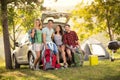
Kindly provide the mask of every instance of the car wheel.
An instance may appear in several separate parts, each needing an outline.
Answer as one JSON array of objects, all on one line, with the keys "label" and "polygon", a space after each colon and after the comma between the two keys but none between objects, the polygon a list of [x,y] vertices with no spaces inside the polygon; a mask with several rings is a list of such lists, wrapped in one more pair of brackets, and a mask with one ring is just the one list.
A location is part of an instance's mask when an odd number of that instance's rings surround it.
[{"label": "car wheel", "polygon": [[13,55],[12,61],[12,65],[13,69],[19,69],[20,68],[20,64],[18,64],[15,56]]},{"label": "car wheel", "polygon": [[29,62],[29,68],[32,69],[33,69],[34,63],[35,58],[34,57],[31,52],[29,55],[29,60],[28,58]]}]

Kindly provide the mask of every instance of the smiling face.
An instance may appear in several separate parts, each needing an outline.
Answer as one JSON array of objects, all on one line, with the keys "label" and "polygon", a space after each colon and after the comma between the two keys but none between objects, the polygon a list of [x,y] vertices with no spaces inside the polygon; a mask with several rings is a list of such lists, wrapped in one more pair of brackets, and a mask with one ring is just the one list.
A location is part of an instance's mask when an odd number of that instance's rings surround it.
[{"label": "smiling face", "polygon": [[37,20],[36,22],[36,26],[40,26],[40,21]]},{"label": "smiling face", "polygon": [[36,19],[34,25],[36,28],[41,28],[41,21],[38,19]]},{"label": "smiling face", "polygon": [[60,31],[60,27],[58,25],[55,30],[57,31],[55,32],[59,32]]},{"label": "smiling face", "polygon": [[70,26],[68,25],[65,26],[65,31],[68,32],[70,31]]},{"label": "smiling face", "polygon": [[48,27],[51,28],[53,27],[53,21],[48,21]]}]

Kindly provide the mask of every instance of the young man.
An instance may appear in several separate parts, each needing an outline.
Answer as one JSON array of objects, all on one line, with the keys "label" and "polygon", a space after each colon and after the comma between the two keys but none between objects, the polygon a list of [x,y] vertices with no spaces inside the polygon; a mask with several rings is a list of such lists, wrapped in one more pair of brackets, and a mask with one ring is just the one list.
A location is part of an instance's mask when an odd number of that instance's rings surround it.
[{"label": "young man", "polygon": [[[70,62],[74,62],[75,63],[72,59],[72,54],[73,53],[78,52],[79,49],[82,50],[81,48],[78,40],[79,40],[77,35],[75,31],[71,31],[70,26],[71,25],[65,25],[65,30],[66,32],[63,37],[63,43],[65,44],[67,53],[70,60]],[[71,53],[71,52],[72,52],[72,53]]]},{"label": "young man", "polygon": [[43,35],[43,42],[46,49],[50,49],[56,54],[57,58],[57,63],[59,63],[59,56],[58,49],[55,43],[54,44],[52,38],[54,33],[53,26],[53,22],[54,24],[53,20],[48,20],[48,23],[46,27],[42,29]]}]

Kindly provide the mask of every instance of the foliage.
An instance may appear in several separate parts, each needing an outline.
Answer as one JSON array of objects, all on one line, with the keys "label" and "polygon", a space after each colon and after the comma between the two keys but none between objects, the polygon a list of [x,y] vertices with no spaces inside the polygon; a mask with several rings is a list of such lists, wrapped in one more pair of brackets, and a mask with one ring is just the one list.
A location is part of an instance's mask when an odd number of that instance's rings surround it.
[{"label": "foliage", "polygon": [[[15,10],[13,9],[17,9],[17,5],[20,6],[18,8],[22,8],[24,10],[25,8],[27,14],[27,9],[29,12],[29,14],[33,12],[31,11],[30,13],[30,9],[29,11],[26,6],[25,7],[23,3],[25,3],[27,6],[27,3],[30,4],[35,3],[36,1],[36,3],[40,1],[36,0],[33,1],[31,0],[27,0],[27,2],[26,1],[26,0],[0,0],[1,12],[2,17],[1,15],[2,26],[3,32],[4,46],[5,54],[6,68],[8,69],[12,69],[12,65],[11,54],[10,43],[9,36],[10,38],[9,34],[10,36],[9,32],[10,33],[9,31],[11,31],[10,26],[8,30],[8,23],[13,26],[13,39],[11,38],[12,39],[14,44],[13,43],[14,47],[13,49],[15,49],[15,48],[16,35],[15,37],[16,33],[15,35],[17,28],[15,31],[16,22],[19,22],[19,17],[17,16]],[[25,20],[23,20],[22,19],[22,23],[17,24],[20,25],[18,24],[22,25],[20,24],[25,23],[27,22],[23,22]],[[12,7],[9,8],[9,3]],[[16,19],[17,17],[18,21],[14,19],[15,17]],[[34,8],[40,8],[38,6]],[[42,0],[41,0],[42,2],[44,1]],[[10,14],[9,12],[10,10]],[[10,15],[12,16],[9,16]]]},{"label": "foliage", "polygon": [[42,5],[37,5],[37,4],[33,2],[34,3],[28,4],[27,2],[23,3],[22,2],[18,2],[17,5],[13,2],[13,3],[8,4],[8,8],[9,20],[9,25],[12,26],[13,26],[13,22],[15,26],[15,27],[19,25],[21,27],[24,29],[25,29],[25,31],[29,30],[32,26],[33,27],[34,20],[35,18],[39,18],[41,14],[40,6]]},{"label": "foliage", "polygon": [[[1,22],[0,23],[0,35],[2,33],[2,29]],[[1,15],[1,10],[0,9],[0,14]],[[2,16],[0,16],[0,21],[1,19],[1,17]],[[0,6],[1,8],[1,3]]]},{"label": "foliage", "polygon": [[77,28],[77,31],[81,40],[82,40],[89,37],[90,36],[99,32],[105,31],[106,32],[109,34],[108,29],[109,26],[110,28],[110,30],[112,34],[113,37],[114,34],[118,34],[119,36],[120,32],[120,18],[119,20],[120,14],[120,2],[117,0],[106,0],[106,2],[103,0],[94,0],[94,2],[93,2],[89,5],[83,5],[81,2],[80,4],[76,6],[75,10],[72,11],[72,19],[75,24],[74,23],[74,28],[72,28],[76,30]]},{"label": "foliage", "polygon": [[14,45],[16,41],[19,37],[19,36],[21,33],[22,32],[28,32],[28,30],[32,28],[34,25],[33,26],[34,22],[35,19],[40,17],[41,13],[40,4],[38,6],[37,3],[31,2],[33,3],[24,2],[24,4],[21,0],[21,2],[13,2],[8,4],[8,15],[9,29],[10,36],[11,42],[11,47],[14,51],[15,47],[15,45]]}]

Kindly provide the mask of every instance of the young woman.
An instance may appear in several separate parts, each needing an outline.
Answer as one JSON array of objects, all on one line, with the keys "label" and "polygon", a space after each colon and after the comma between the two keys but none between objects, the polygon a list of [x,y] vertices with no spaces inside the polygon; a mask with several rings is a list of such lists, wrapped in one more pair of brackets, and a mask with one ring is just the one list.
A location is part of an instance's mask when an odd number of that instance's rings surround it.
[{"label": "young woman", "polygon": [[56,30],[55,28],[54,40],[60,52],[61,52],[64,64],[64,67],[67,68],[67,65],[65,51],[65,45],[64,45],[62,40],[64,39],[62,39],[63,35],[63,31],[61,25],[57,25]]},{"label": "young woman", "polygon": [[33,49],[36,53],[36,57],[34,62],[33,69],[37,70],[38,68],[39,70],[39,66],[35,66],[37,65],[39,61],[40,55],[42,48],[42,32],[41,28],[42,30],[41,21],[38,19],[36,19],[34,24],[34,28],[33,28],[31,33],[31,37],[34,38],[33,47]]}]

